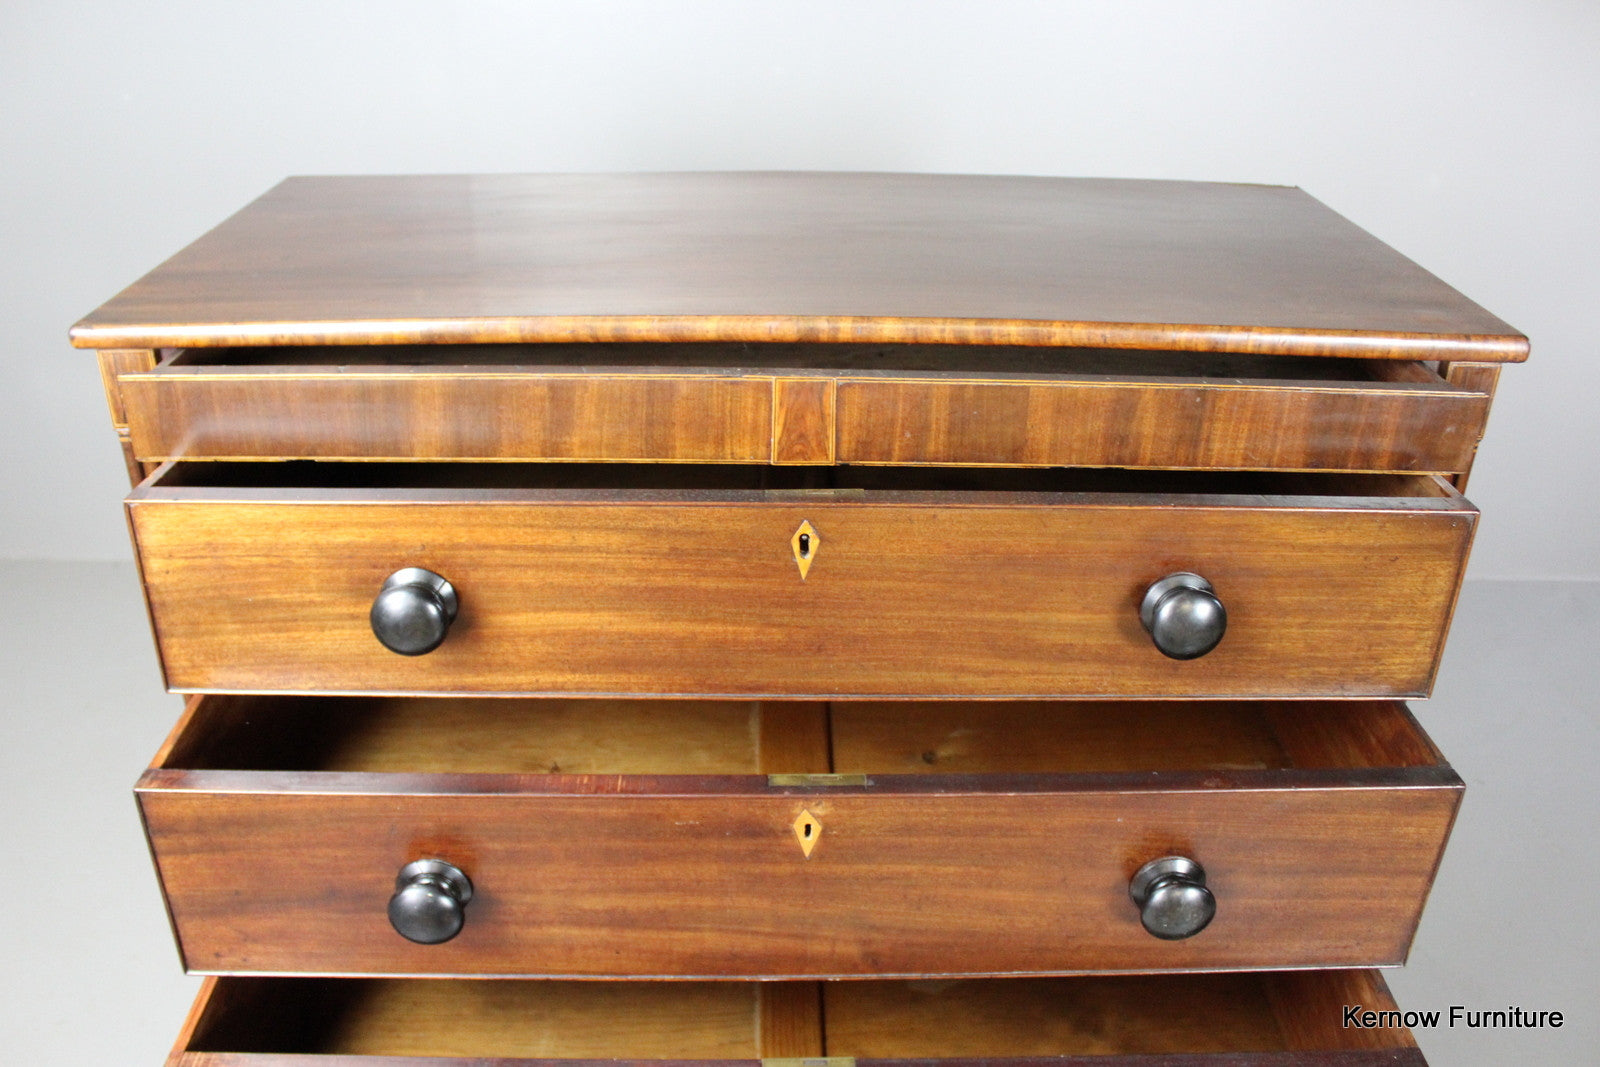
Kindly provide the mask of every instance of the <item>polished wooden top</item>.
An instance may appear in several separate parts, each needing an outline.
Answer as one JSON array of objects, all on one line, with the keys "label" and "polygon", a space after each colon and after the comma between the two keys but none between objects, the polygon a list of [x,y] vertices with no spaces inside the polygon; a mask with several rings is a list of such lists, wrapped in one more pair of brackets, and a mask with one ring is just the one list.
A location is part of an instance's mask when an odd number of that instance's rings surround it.
[{"label": "polished wooden top", "polygon": [[73,344],[86,347],[615,341],[833,341],[1051,345],[1420,359],[1521,360],[1527,339],[1458,292],[1296,188],[1202,183],[928,175],[805,173],[308,177],[287,179],[81,321],[72,331]]}]

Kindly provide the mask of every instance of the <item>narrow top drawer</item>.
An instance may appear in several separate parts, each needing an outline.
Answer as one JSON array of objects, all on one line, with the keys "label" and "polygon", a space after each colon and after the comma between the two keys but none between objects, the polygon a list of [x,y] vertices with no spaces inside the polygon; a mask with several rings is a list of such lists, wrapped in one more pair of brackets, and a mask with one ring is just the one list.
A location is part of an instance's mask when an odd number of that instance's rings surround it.
[{"label": "narrow top drawer", "polygon": [[118,392],[135,458],[150,464],[176,459],[461,460],[940,465],[1454,473],[1468,470],[1490,408],[1490,390],[1480,382],[1451,382],[1423,362],[1004,346],[810,344],[545,344],[174,349],[150,370],[120,374]]}]

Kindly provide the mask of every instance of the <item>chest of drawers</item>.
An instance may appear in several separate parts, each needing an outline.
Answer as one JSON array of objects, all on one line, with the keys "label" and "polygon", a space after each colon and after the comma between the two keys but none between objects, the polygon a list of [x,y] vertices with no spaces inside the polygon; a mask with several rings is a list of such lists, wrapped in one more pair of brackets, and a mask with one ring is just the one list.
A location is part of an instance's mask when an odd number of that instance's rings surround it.
[{"label": "chest of drawers", "polygon": [[210,978],[171,1059],[188,1067],[307,1063],[523,1063],[541,1060],[1028,1059],[1105,1064],[1421,1062],[1405,1028],[1348,1029],[1343,1007],[1393,1008],[1373,967],[1403,962],[1461,795],[1460,781],[1399,700],[1429,693],[1478,515],[1462,494],[1502,363],[1526,357],[1525,338],[1295,189],[1179,183],[872,175],[292,178],[80,322],[73,341],[97,349],[134,489],[126,506],[165,679],[189,703],[137,790],[184,966]]}]

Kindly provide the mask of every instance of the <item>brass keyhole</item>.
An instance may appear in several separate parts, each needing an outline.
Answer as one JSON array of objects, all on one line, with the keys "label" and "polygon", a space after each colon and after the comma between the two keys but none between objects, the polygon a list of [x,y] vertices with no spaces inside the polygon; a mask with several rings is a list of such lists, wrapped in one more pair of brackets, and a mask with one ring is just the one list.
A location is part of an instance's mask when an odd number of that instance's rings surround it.
[{"label": "brass keyhole", "polygon": [[821,537],[808,521],[803,521],[791,539],[791,548],[802,579],[805,580],[813,561],[820,550]]}]

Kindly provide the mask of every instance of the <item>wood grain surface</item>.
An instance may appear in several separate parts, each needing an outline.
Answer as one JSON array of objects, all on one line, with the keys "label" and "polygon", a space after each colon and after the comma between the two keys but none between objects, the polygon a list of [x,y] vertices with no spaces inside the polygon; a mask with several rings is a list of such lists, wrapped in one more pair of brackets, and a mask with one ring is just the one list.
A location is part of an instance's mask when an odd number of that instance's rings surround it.
[{"label": "wood grain surface", "polygon": [[773,422],[771,457],[774,464],[830,464],[836,461],[836,382],[825,378],[775,378],[773,382]]},{"label": "wood grain surface", "polygon": [[212,376],[145,376],[124,379],[136,451],[145,458],[504,459],[767,463],[772,458],[774,417],[772,380],[708,375],[543,374],[513,372],[310,376],[295,373]]},{"label": "wood grain surface", "polygon": [[1446,762],[1402,704],[1386,701],[1211,702],[1001,701],[888,702],[708,701],[422,697],[328,697],[211,695],[190,697],[183,717],[150,766],[157,769],[455,774],[700,775],[799,774],[1082,774],[1160,771],[1440,767]]},{"label": "wood grain surface", "polygon": [[1182,996],[1172,997],[1173,981],[1165,977],[1135,977],[1067,983],[1049,979],[995,981],[827,983],[823,985],[830,1052],[874,1059],[1007,1056],[1094,1055],[1227,1052],[1241,1049],[1263,1051],[1282,1048],[1282,1039],[1261,978],[1248,975],[1214,975],[1182,986]]},{"label": "wood grain surface", "polygon": [[[1449,383],[1481,393],[1487,397],[1491,403],[1496,392],[1500,375],[1500,365],[1486,363],[1455,362],[1441,365],[1440,370]],[[1457,488],[1464,492],[1471,472],[1472,462],[1470,458],[1465,467],[1458,471],[1453,481]],[[1487,423],[1487,417],[1479,428],[1480,442]],[[1472,459],[1477,458],[1475,447]]]},{"label": "wood grain surface", "polygon": [[827,705],[827,723],[832,742],[832,770],[841,773],[898,774],[947,773],[1110,773],[1134,771],[1257,770],[1293,767],[1330,769],[1442,766],[1446,762],[1402,704],[1381,701],[1221,702],[1042,702],[943,703],[850,701]]},{"label": "wood grain surface", "polygon": [[[1429,691],[1477,513],[1437,474],[1465,485],[1502,364],[1526,358],[1525,337],[1298,189],[1192,183],[864,174],[316,177],[284,182],[73,327],[73,343],[96,350],[130,479],[129,516],[168,685],[184,691],[455,694],[447,697],[196,697],[137,791],[185,966],[195,972],[388,978],[208,980],[169,1063],[186,1067],[731,1061],[831,1055],[873,1062],[1225,1067],[1421,1063],[1409,1033],[1339,1027],[1342,1004],[1393,1007],[1380,978],[1362,970],[1057,978],[1070,974],[1363,966],[1403,961],[1461,797],[1461,783],[1402,705],[1346,699]],[[426,565],[457,583],[463,611],[442,649],[412,660],[382,650],[365,618],[384,575]],[[1142,590],[1175,569],[1210,577],[1231,613],[1223,645],[1188,664],[1161,658],[1136,620]],[[477,886],[463,935],[439,947],[404,942],[383,913],[399,866],[424,855],[460,863]],[[1220,910],[1205,933],[1176,943],[1145,935],[1125,887],[1142,861],[1175,852],[1203,861]],[[1041,488],[1027,467],[1286,472],[1270,491],[1179,473],[1172,484],[1111,472]],[[403,464],[271,464],[260,482],[186,459],[450,460],[457,469],[408,483]],[[555,461],[562,475],[479,474],[472,461]],[[804,520],[818,550],[801,571],[789,543]],[[759,474],[734,485],[716,473],[738,463]],[[1272,705],[1224,701],[1232,695],[1300,698]],[[584,464],[634,465],[610,480]]]},{"label": "wood grain surface", "polygon": [[[188,1039],[180,1039],[180,1050],[249,1049],[262,1046],[309,1050],[323,1055],[463,1057],[494,1056],[562,1060],[602,1059],[621,1054],[642,1059],[752,1060],[764,1056],[820,1054],[822,1038],[817,987],[812,983],[687,983],[367,981],[289,983],[246,979],[214,982]],[[778,1031],[769,1035],[768,1020]]]},{"label": "wood grain surface", "polygon": [[1371,388],[1306,383],[1161,381],[1149,382],[966,382],[875,379],[840,381],[838,402],[839,456],[845,462],[885,464],[950,464],[1200,469],[1403,471],[1453,472],[1471,459],[1487,416],[1488,398],[1478,393]]},{"label": "wood grain surface", "polygon": [[1392,1010],[1397,1008],[1380,973],[1375,971],[1346,970],[1318,972],[1290,972],[1276,975],[1265,985],[1278,1021],[1289,1047],[1297,1049],[1319,1049],[1341,1047],[1378,1050],[1397,1046],[1415,1046],[1409,1029],[1385,1027],[1362,1029],[1344,1026],[1343,1009],[1350,1005],[1373,1011]]},{"label": "wood grain surface", "polygon": [[[593,738],[626,737],[583,774],[481,773],[473,767],[506,767],[507,735],[540,731],[537,705],[498,721],[499,702],[427,701],[356,702],[210,697],[137,790],[187,967],[200,972],[582,976],[763,977],[1057,973],[1392,964],[1402,961],[1459,798],[1460,784],[1399,704],[1306,704],[1303,716],[1362,735],[1363,744],[1313,753],[1314,768],[1298,768],[1278,742],[1272,705],[1190,705],[1187,724],[1167,705],[1072,706],[1056,717],[1037,705],[839,706],[830,724],[834,772],[862,774],[861,784],[792,786],[749,775],[638,774],[647,704],[596,702],[592,719],[534,739],[546,761],[574,764]],[[444,857],[465,869],[476,887],[465,932],[444,946],[416,946],[390,931],[384,910],[397,869],[420,856]],[[1142,862],[1175,852],[1198,858],[1219,901],[1217,921],[1190,941],[1160,942],[1142,931],[1127,881]],[[690,723],[678,748],[691,758],[722,737],[814,732],[814,714],[752,731],[748,705],[730,705],[719,730]],[[814,849],[804,852],[791,827],[804,810],[821,826]],[[428,742],[461,746],[442,772]],[[555,701],[544,720],[570,719],[567,702]],[[1010,729],[1031,715],[1036,723],[1018,739]],[[485,725],[459,729],[468,714]]]},{"label": "wood grain surface", "polygon": [[157,354],[149,349],[100,349],[97,355],[102,381],[113,426],[121,435],[128,432],[128,417],[121,389],[121,379],[124,375],[151,371],[157,364]]},{"label": "wood grain surface", "polygon": [[895,341],[1103,346],[1421,359],[1521,360],[1527,339],[1456,291],[1295,188],[1202,183],[882,174],[714,173],[289,178],[81,321],[71,330],[74,344],[97,347],[253,344],[568,341]]},{"label": "wood grain surface", "polygon": [[1396,1008],[1378,971],[1330,971],[1192,976],[1131,976],[1118,978],[822,983],[830,1053],[877,1059],[1074,1055],[1115,1056],[1138,1054],[1161,1056],[1239,1051],[1393,1049],[1413,1046],[1411,1033],[1403,1027],[1350,1032],[1340,1026],[1342,1004],[1359,1004],[1377,1011]]},{"label": "wood grain surface", "polygon": [[97,353],[102,382],[112,423],[130,480],[130,485],[137,486],[150,471],[138,458],[138,449],[131,436],[121,383],[124,374],[151,370],[157,363],[157,353],[148,349],[111,349],[102,349]]},{"label": "wood grain surface", "polygon": [[[1429,689],[1477,512],[1435,479],[1390,479],[1376,484],[1441,495],[1399,497],[1268,495],[917,492],[846,487],[819,491],[212,487],[155,480],[129,497],[129,510],[168,685],[176,690],[786,696],[1423,696]],[[367,621],[371,600],[390,572],[426,566],[455,583],[462,609],[442,647],[422,657],[398,657],[378,644]],[[1138,604],[1149,583],[1178,570],[1206,575],[1229,610],[1229,634],[1212,654],[1184,663],[1161,656],[1139,624]],[[803,581],[789,541],[803,520],[813,524],[821,544]],[[284,465],[267,465],[272,476],[295,477]]]},{"label": "wood grain surface", "polygon": [[[191,698],[189,710],[152,766],[182,769],[607,775],[744,775],[778,773],[825,773],[831,770],[829,707],[813,702],[696,701],[431,698],[270,697],[214,696]],[[1236,753],[1241,746],[1238,734],[1270,730],[1254,704],[1236,710],[1222,704],[1215,750]],[[1106,706],[1085,704],[1086,714]]]},{"label": "wood grain surface", "polygon": [[[896,983],[825,983],[826,1017],[815,1019],[812,1038],[830,1057],[853,1057],[858,1063],[928,1065],[931,1059],[965,1067],[980,1062],[1004,1067],[1372,1067],[1423,1064],[1404,1028],[1355,1033],[1320,1023],[1341,995],[1378,1011],[1396,1007],[1375,972]],[[748,1015],[752,1000],[816,1000],[818,988],[810,983],[717,986],[688,984],[224,979],[206,984],[194,1011],[197,1031],[178,1046],[168,1067],[275,1067],[311,1063],[422,1067],[410,1056],[446,1057],[468,1047],[473,1067],[566,1063],[594,1067],[600,1062],[652,1062],[652,1052],[748,1062],[771,1051],[765,1031],[758,1042]],[[440,1067],[465,1067],[466,1058],[426,1059]],[[1320,1028],[1322,1041],[1306,1045],[1305,1032]],[[394,1033],[374,1024],[392,1017]]]},{"label": "wood grain surface", "polygon": [[[238,363],[193,362],[198,350],[118,380],[136,456],[146,462],[186,459],[578,460],[676,462],[943,464],[1213,469],[1457,472],[1469,464],[1487,416],[1490,397],[1467,380],[1454,387],[1420,363],[1306,360],[1291,366],[1222,355],[1186,362],[1144,353],[1067,353],[1048,359],[998,350],[929,346],[926,354],[868,346],[744,346],[732,353],[714,346],[655,346],[657,365],[605,366],[607,358],[640,359],[639,346],[601,346],[580,367],[555,361],[573,359],[572,346],[514,346],[495,363],[450,364],[449,359],[488,360],[482,349],[446,348],[431,363],[427,347],[378,348],[364,361],[347,362],[348,349],[319,349],[323,364],[301,362],[306,352],[247,350]],[[785,360],[812,365],[803,371],[760,364]]]}]

